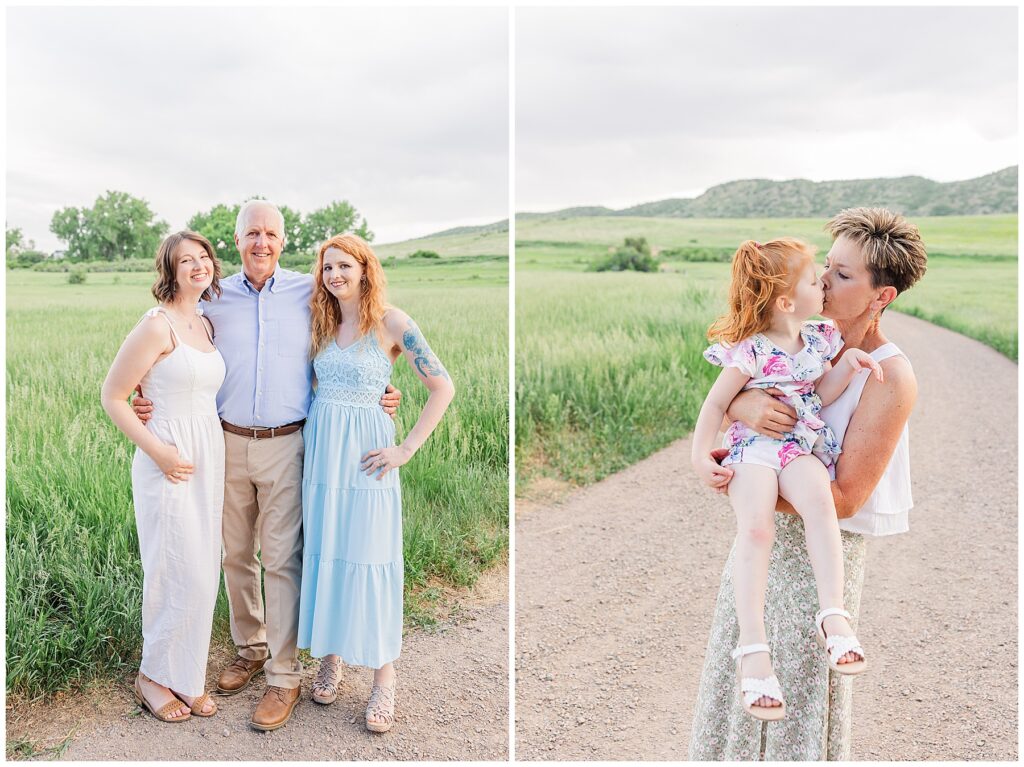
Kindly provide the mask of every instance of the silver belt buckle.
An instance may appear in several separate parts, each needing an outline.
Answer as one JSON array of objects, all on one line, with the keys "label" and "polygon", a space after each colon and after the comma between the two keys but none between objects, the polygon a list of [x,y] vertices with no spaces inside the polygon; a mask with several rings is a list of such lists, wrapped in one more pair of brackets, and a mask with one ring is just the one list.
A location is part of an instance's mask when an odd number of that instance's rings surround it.
[{"label": "silver belt buckle", "polygon": [[254,439],[258,439],[257,434],[257,429],[256,427],[252,427],[252,438]]},{"label": "silver belt buckle", "polygon": [[275,434],[274,435],[275,429],[277,427],[272,427],[270,430],[271,434],[270,435],[271,438],[274,438]]}]

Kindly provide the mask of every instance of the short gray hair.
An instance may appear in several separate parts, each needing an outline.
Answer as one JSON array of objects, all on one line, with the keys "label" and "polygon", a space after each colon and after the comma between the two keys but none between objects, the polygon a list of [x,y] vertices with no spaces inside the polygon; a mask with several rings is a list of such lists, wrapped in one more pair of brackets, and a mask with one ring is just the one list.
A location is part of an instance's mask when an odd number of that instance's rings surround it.
[{"label": "short gray hair", "polygon": [[272,208],[280,219],[282,239],[286,239],[285,222],[284,217],[279,208],[273,203],[267,200],[259,199],[250,199],[243,203],[236,218],[235,232],[236,236],[241,236],[243,225],[246,220],[249,211],[253,208],[259,206],[264,206]]}]

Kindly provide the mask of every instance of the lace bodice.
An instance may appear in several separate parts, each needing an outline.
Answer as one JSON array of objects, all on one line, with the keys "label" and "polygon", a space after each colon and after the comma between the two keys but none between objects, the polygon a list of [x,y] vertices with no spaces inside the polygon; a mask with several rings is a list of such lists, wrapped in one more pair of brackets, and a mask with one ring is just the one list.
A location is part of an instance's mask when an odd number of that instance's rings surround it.
[{"label": "lace bodice", "polygon": [[375,333],[370,333],[341,350],[334,340],[315,358],[313,363],[317,381],[316,400],[322,403],[338,404],[359,407],[376,407],[389,382],[392,366],[390,361],[379,345]]}]

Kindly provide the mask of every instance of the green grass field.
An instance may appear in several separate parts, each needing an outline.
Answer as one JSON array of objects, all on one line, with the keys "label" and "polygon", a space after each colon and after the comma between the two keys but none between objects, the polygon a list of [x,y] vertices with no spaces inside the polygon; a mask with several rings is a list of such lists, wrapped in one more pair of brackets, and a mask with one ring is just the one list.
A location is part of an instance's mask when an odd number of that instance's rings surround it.
[{"label": "green grass field", "polygon": [[[7,690],[33,696],[125,670],[137,662],[141,645],[140,620],[141,579],[130,487],[130,463],[134,448],[108,420],[99,403],[100,385],[121,341],[152,301],[148,274],[90,273],[84,285],[69,285],[64,274],[7,272]],[[391,300],[414,317],[456,381],[457,395],[444,420],[421,451],[403,469],[407,624],[429,622],[444,587],[472,584],[480,571],[507,557],[508,461],[508,257],[401,263],[388,271]],[[427,394],[404,363],[398,364],[393,381],[404,393],[398,431],[402,435],[413,425]],[[223,642],[226,636],[226,607],[220,599],[214,633]]]},{"label": "green grass field", "polygon": [[[516,224],[516,444],[517,494],[529,498],[542,477],[577,485],[593,482],[644,457],[690,431],[716,370],[701,359],[706,327],[723,309],[730,269],[727,263],[667,261],[658,274],[584,272],[594,259],[621,244],[625,236],[644,236],[655,249],[689,246],[735,247],[742,239],[794,234],[817,244],[823,257],[830,243],[820,220],[644,219],[607,217],[567,219],[528,219]],[[897,299],[894,307],[981,340],[1016,361],[1017,357],[1017,221],[1015,215],[916,219],[931,254],[928,272],[918,285]]]}]

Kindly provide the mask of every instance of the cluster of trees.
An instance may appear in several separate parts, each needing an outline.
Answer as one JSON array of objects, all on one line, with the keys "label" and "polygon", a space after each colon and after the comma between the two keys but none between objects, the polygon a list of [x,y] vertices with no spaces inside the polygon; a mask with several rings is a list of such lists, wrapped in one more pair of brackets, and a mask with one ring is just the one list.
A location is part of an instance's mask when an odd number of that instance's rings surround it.
[{"label": "cluster of trees", "polygon": [[[336,201],[305,215],[284,205],[278,206],[283,215],[286,239],[282,254],[295,255],[312,252],[325,240],[335,234],[350,232],[357,234],[369,243],[374,236],[366,221],[348,201]],[[197,213],[188,220],[186,227],[204,235],[215,246],[219,258],[226,262],[239,263],[240,257],[234,243],[235,224],[241,203],[230,207],[219,203],[208,211]]]},{"label": "cluster of trees", "polygon": [[67,258],[76,261],[114,261],[152,256],[169,228],[165,221],[158,220],[146,201],[123,192],[111,191],[97,199],[92,207],[67,207],[56,212],[51,221],[50,231],[67,245]]},{"label": "cluster of trees", "polygon": [[18,267],[29,267],[46,259],[46,254],[36,249],[34,241],[25,239],[21,228],[10,228],[5,226],[5,249],[6,263],[11,266]]},{"label": "cluster of trees", "polygon": [[636,238],[626,237],[624,244],[608,255],[599,258],[590,266],[589,271],[622,271],[631,270],[645,272],[654,272],[658,270],[659,262],[653,258],[650,247],[645,238]]},{"label": "cluster of trees", "polygon": [[[158,220],[146,201],[123,192],[110,191],[97,199],[92,207],[67,207],[54,214],[50,229],[66,246],[67,258],[72,261],[118,261],[153,257],[160,241],[170,231],[167,222]],[[285,254],[310,253],[323,240],[336,233],[353,232],[370,241],[374,238],[365,219],[348,201],[337,201],[305,215],[286,206],[280,207],[285,220]],[[241,202],[233,206],[218,204],[208,211],[195,213],[185,226],[206,236],[215,247],[220,258],[229,263],[238,263],[240,258],[234,243],[235,224]],[[12,261],[12,233],[16,235],[15,249],[25,250],[19,229],[7,229],[7,263]],[[46,257],[39,254],[38,261]]]}]

